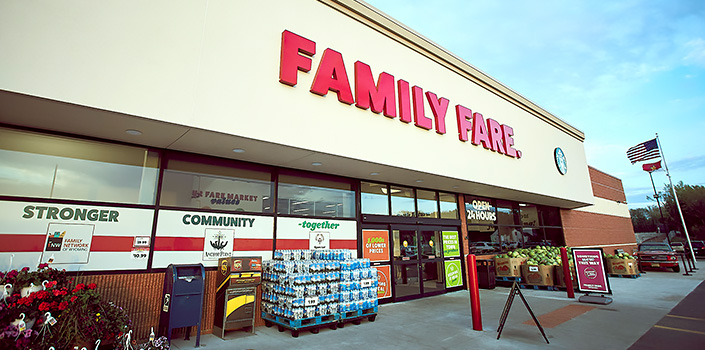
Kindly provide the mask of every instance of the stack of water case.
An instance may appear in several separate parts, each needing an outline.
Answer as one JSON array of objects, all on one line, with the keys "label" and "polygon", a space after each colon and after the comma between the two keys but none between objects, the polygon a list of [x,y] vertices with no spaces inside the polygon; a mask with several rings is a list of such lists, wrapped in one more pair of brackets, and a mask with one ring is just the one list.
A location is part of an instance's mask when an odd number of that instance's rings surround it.
[{"label": "stack of water case", "polygon": [[250,332],[254,333],[255,311],[257,288],[261,284],[262,266],[262,258],[258,257],[232,257],[219,259],[219,270],[217,276],[216,304],[213,333],[224,339],[226,331],[248,327],[250,328]]},{"label": "stack of water case", "polygon": [[364,316],[374,320],[377,310],[377,278],[376,270],[370,267],[369,259],[353,259],[351,250],[279,250],[274,253],[274,260],[263,262],[263,271],[262,316],[267,326],[278,325],[280,330],[289,329],[296,338],[301,330],[310,330],[316,334],[322,326],[335,329],[348,319],[358,319]]}]

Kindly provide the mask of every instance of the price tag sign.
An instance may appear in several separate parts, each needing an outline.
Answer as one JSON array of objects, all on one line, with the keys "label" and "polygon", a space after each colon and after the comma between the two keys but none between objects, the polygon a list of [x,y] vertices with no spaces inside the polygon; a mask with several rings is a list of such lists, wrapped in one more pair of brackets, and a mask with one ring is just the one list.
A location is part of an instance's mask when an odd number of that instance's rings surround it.
[{"label": "price tag sign", "polygon": [[305,300],[305,306],[314,306],[318,305],[319,300],[318,297],[306,297]]}]

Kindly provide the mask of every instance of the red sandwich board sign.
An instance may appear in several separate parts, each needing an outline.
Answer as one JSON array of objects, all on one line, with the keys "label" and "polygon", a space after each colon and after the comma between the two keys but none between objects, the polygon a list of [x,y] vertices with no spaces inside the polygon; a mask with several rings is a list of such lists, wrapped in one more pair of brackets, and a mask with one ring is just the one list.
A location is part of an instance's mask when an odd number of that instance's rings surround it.
[{"label": "red sandwich board sign", "polygon": [[603,252],[601,248],[573,248],[572,253],[575,265],[578,284],[578,291],[588,293],[612,294],[610,288],[606,266],[603,256]]}]

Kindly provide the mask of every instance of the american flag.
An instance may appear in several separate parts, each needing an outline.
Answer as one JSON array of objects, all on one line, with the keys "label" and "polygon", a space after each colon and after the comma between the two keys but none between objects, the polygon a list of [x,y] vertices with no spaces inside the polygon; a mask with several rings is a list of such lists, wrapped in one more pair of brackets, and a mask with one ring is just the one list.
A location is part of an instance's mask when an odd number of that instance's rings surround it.
[{"label": "american flag", "polygon": [[642,161],[658,158],[660,157],[659,147],[656,138],[648,141],[641,143],[628,149],[627,154],[628,159],[630,160],[632,164]]}]

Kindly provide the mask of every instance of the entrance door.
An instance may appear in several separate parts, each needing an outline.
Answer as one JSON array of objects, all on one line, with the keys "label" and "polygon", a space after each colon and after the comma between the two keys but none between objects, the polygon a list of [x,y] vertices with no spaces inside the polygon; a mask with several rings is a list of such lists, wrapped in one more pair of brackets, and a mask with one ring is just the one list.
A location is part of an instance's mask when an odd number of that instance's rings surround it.
[{"label": "entrance door", "polygon": [[419,226],[392,225],[391,229],[392,233],[393,259],[394,299],[398,301],[438,294],[445,292],[444,266],[442,252],[441,234],[442,230],[438,228]]}]

